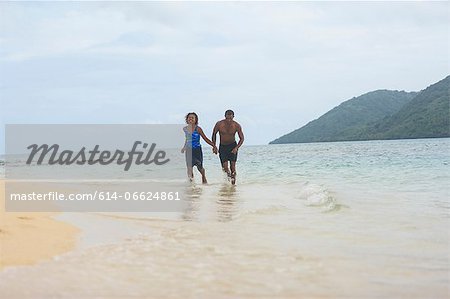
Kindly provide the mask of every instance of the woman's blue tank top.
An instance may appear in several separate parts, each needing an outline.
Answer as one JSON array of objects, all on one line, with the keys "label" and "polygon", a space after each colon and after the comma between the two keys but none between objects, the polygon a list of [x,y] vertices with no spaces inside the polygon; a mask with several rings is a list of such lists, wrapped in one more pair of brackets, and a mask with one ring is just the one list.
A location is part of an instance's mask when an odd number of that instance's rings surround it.
[{"label": "woman's blue tank top", "polygon": [[187,146],[193,148],[197,148],[201,147],[200,140],[200,135],[197,130],[197,126],[193,129],[195,130],[191,133],[189,132],[187,127],[184,128],[185,133],[187,142]]}]

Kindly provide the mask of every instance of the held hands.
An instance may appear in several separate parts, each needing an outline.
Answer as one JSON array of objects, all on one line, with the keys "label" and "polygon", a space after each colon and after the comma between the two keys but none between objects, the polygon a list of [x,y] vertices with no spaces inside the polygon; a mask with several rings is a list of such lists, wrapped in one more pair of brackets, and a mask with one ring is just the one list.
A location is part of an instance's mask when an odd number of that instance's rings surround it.
[{"label": "held hands", "polygon": [[214,154],[217,154],[218,153],[218,149],[217,149],[216,145],[214,145],[212,150]]}]

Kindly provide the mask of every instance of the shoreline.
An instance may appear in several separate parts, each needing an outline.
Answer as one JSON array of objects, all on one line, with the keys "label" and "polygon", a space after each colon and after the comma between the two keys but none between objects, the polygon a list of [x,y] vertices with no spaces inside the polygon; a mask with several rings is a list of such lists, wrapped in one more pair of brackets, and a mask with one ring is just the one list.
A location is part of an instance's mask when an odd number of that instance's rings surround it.
[{"label": "shoreline", "polygon": [[61,213],[53,212],[5,212],[5,181],[1,178],[0,186],[0,272],[7,267],[26,265],[32,265],[52,258],[56,256],[70,251],[74,249],[77,243],[80,229],[72,225],[53,218]]}]

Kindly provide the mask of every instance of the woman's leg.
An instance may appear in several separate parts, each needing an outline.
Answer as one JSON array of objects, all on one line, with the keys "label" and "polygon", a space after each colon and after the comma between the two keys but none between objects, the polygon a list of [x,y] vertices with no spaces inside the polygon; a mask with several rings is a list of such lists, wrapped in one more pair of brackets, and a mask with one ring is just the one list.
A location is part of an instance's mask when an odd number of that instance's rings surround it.
[{"label": "woman's leg", "polygon": [[207,183],[206,175],[205,173],[205,169],[202,167],[197,165],[197,168],[200,173],[201,173],[202,177],[202,183],[205,184]]},{"label": "woman's leg", "polygon": [[187,174],[190,181],[193,181],[193,167],[187,167]]}]

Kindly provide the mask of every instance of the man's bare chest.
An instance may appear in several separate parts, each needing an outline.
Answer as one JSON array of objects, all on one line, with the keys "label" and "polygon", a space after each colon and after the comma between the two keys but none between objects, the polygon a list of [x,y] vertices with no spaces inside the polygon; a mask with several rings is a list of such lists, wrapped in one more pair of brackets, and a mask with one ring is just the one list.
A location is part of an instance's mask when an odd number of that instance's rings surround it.
[{"label": "man's bare chest", "polygon": [[236,127],[237,126],[231,125],[222,125],[221,127],[220,125],[219,132],[222,134],[235,134],[237,130]]}]

